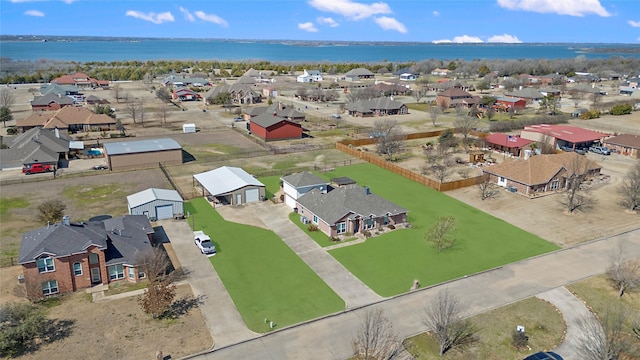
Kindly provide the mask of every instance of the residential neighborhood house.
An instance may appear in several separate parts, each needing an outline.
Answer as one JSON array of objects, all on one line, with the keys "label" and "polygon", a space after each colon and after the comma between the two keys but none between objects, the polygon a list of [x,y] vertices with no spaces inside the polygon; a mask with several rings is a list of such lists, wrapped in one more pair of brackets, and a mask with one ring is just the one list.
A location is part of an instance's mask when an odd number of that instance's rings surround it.
[{"label": "residential neighborhood house", "polygon": [[345,74],[345,80],[350,81],[355,81],[369,79],[373,79],[376,75],[367,69],[363,68],[357,68],[351,70]]},{"label": "residential neighborhood house", "polygon": [[59,95],[51,94],[46,94],[48,95],[36,96],[30,101],[31,105],[32,111],[56,111],[66,106],[74,106],[74,101],[71,97]]},{"label": "residential neighborhood house", "polygon": [[64,75],[60,77],[54,79],[49,82],[53,84],[64,85],[72,85],[76,86],[80,88],[96,88],[109,89],[109,80],[98,80],[91,77],[86,74],[81,72],[76,72],[78,73]]},{"label": "residential neighborhood house", "polygon": [[328,186],[328,182],[310,172],[301,172],[288,175],[281,178],[285,204],[292,208],[296,208],[296,200],[300,197],[313,189],[320,189],[320,192],[327,192]]},{"label": "residential neighborhood house", "polygon": [[86,132],[93,131],[108,131],[115,130],[116,120],[105,114],[97,114],[88,109],[83,107],[65,106],[54,113],[50,112],[39,112],[33,113],[26,118],[16,120],[16,125],[20,130],[25,131],[35,127],[40,127],[48,129],[53,129],[55,128],[73,133],[80,131]]},{"label": "residential neighborhood house", "polygon": [[332,238],[341,235],[362,233],[384,227],[393,225],[394,227],[406,224],[407,220],[407,210],[371,192],[369,188],[353,185],[333,189],[325,193],[321,189],[315,188],[298,198],[296,202],[296,206],[303,222],[307,222],[317,225],[319,230]]},{"label": "residential neighborhood house", "polygon": [[607,147],[621,154],[626,155],[640,159],[640,135],[622,134],[617,136],[616,136],[603,140],[603,144]]},{"label": "residential neighborhood house", "polygon": [[321,73],[320,70],[308,70],[304,69],[303,74],[297,76],[296,81],[301,83],[310,82],[318,82],[323,81],[323,78]]},{"label": "residential neighborhood house", "polygon": [[57,167],[60,160],[67,159],[70,148],[71,140],[68,135],[55,129],[33,128],[25,132],[14,136],[2,137],[2,143],[7,147],[0,150],[0,169],[14,169],[29,166],[35,163]]},{"label": "residential neighborhood house", "polygon": [[480,96],[473,96],[469,93],[459,88],[456,87],[452,87],[447,90],[441,92],[437,94],[436,103],[439,107],[444,107],[448,108],[461,106],[469,108],[480,103]]},{"label": "residential neighborhood house", "polygon": [[345,106],[345,111],[347,111],[349,115],[357,117],[370,117],[375,116],[398,115],[408,114],[408,107],[402,103],[393,99],[393,97],[380,97],[369,100],[360,100],[355,102],[347,103]]},{"label": "residential neighborhood house", "polygon": [[22,266],[24,279],[28,294],[35,298],[70,292],[100,284],[106,284],[118,281],[137,282],[147,277],[139,263],[140,256],[152,249],[152,237],[154,230],[146,216],[136,215],[126,215],[101,221],[94,221],[74,223],[66,215],[61,223],[52,224],[27,232],[23,235],[18,262]]}]

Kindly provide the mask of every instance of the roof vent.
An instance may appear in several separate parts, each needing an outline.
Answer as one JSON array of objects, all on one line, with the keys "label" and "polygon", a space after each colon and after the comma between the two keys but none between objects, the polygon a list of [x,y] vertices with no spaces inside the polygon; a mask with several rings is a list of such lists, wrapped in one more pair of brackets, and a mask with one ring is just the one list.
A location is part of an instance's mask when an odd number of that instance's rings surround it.
[{"label": "roof vent", "polygon": [[370,195],[371,193],[370,189],[367,185],[365,188],[365,193],[366,195]]},{"label": "roof vent", "polygon": [[70,226],[70,219],[69,215],[64,215],[62,219],[62,223],[67,226]]}]

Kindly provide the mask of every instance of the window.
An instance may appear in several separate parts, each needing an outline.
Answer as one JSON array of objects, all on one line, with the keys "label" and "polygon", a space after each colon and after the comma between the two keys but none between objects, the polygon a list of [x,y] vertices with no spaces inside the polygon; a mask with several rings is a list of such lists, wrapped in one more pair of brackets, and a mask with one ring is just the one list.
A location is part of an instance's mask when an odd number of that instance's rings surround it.
[{"label": "window", "polygon": [[80,262],[77,262],[73,264],[73,268],[74,274],[75,276],[79,276],[82,275],[82,267]]},{"label": "window", "polygon": [[146,277],[146,275],[141,269],[140,271],[139,269],[138,274],[139,279],[142,279]]},{"label": "window", "polygon": [[135,269],[133,267],[129,267],[128,270],[128,277],[131,279],[135,279]]},{"label": "window", "polygon": [[557,190],[559,187],[559,181],[557,180],[555,180],[551,183],[550,188],[552,190]]},{"label": "window", "polygon": [[503,177],[500,177],[499,180],[500,182],[504,182],[507,180]]},{"label": "window", "polygon": [[341,223],[337,223],[336,226],[337,234],[342,234],[346,232],[346,222],[339,222]]},{"label": "window", "polygon": [[94,264],[98,264],[99,259],[97,254],[95,253],[90,253],[89,258],[89,263],[93,265]]},{"label": "window", "polygon": [[124,279],[124,270],[123,265],[115,265],[109,267],[109,274],[110,280]]},{"label": "window", "polygon": [[383,225],[388,225],[389,223],[389,218],[386,214],[383,218]]},{"label": "window", "polygon": [[374,228],[375,224],[375,219],[369,218],[371,219],[364,219],[363,224],[364,222],[364,228],[365,230]]},{"label": "window", "polygon": [[314,224],[318,224],[318,218],[315,214],[313,217],[313,222]]},{"label": "window", "polygon": [[56,280],[51,280],[46,282],[42,283],[42,292],[43,296],[49,295],[53,294],[58,293],[58,284]]},{"label": "window", "polygon": [[37,263],[38,269],[40,273],[49,272],[55,271],[54,263],[54,259],[50,257],[45,257],[47,258],[42,258],[37,260]]}]

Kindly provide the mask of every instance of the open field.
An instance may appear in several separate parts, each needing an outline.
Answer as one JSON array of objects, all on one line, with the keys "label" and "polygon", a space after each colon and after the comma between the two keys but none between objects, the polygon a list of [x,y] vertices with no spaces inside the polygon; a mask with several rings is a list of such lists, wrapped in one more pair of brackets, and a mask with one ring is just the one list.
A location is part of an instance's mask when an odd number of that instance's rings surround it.
[{"label": "open field", "polygon": [[102,214],[109,214],[116,216],[128,213],[126,196],[150,187],[169,188],[169,183],[159,169],[126,172],[122,173],[105,173],[100,175],[83,177],[59,177],[48,181],[7,185],[3,185],[0,194],[0,201],[3,205],[0,211],[0,261],[7,262],[12,257],[17,258],[23,232],[47,225],[38,223],[36,219],[38,205],[48,199],[58,199],[64,202],[67,207],[65,213],[70,216],[72,221],[88,220],[90,217]]},{"label": "open field", "polygon": [[275,322],[279,328],[343,310],[345,306],[344,301],[330,288],[285,244],[272,231],[250,226],[225,221],[204,199],[198,198],[184,205],[195,218],[195,229],[202,229],[211,236],[219,252],[210,259],[249,329],[262,333],[270,331],[265,318]]},{"label": "open field", "polygon": [[[438,355],[439,350],[437,340],[429,333],[420,334],[404,340],[404,345],[415,358],[421,360],[441,359],[456,360],[512,359],[519,360],[535,352],[553,348],[561,342],[564,336],[565,324],[561,315],[554,306],[543,300],[533,297],[469,318],[479,330],[477,334],[479,341],[464,348],[451,350],[442,357]],[[518,350],[511,345],[512,333],[518,324],[524,326],[529,337],[529,345],[532,350],[523,349]]]},{"label": "open field", "polygon": [[[438,283],[554,250],[558,247],[542,239],[436,191],[369,164],[362,164],[337,169],[320,175],[327,177],[347,176],[356,180],[359,185],[370,187],[372,192],[409,209],[408,218],[412,228],[397,230],[368,240],[364,243],[331,250],[331,254],[361,280],[382,296],[391,296],[408,291],[415,278],[423,286]],[[457,228],[453,234],[457,241],[453,248],[437,253],[424,238],[424,234],[434,223],[438,216],[454,216],[457,221]]]}]

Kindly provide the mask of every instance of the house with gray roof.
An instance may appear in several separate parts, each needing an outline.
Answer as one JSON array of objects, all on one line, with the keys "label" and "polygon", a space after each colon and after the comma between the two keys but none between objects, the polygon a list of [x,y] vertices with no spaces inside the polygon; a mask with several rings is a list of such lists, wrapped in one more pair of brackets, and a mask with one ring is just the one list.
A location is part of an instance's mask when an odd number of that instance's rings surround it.
[{"label": "house with gray roof", "polygon": [[241,205],[247,203],[256,202],[265,198],[265,185],[244,170],[237,167],[224,166],[209,171],[193,175],[194,183],[202,192],[202,196],[206,197],[210,202],[234,205]]},{"label": "house with gray roof", "polygon": [[328,188],[328,182],[310,172],[301,172],[288,175],[281,178],[285,204],[292,208],[296,208],[296,200],[300,197],[312,190],[318,188],[322,193],[326,193]]},{"label": "house with gray roof", "polygon": [[354,81],[366,79],[373,79],[375,76],[375,74],[369,70],[365,68],[357,68],[351,70],[345,74],[345,80],[350,81]]},{"label": "house with gray roof", "polygon": [[206,79],[197,77],[186,77],[174,75],[169,75],[161,81],[164,86],[175,86],[179,87],[184,86],[194,86],[199,87],[209,85],[210,81]]},{"label": "house with gray roof", "polygon": [[394,97],[381,97],[373,99],[364,100],[348,103],[345,105],[345,109],[351,116],[364,117],[394,115],[408,114],[408,107],[401,102],[392,99]]},{"label": "house with gray roof", "polygon": [[152,250],[152,237],[154,230],[146,216],[138,215],[127,215],[119,217],[87,222],[71,222],[68,216],[64,217],[62,222],[26,232],[23,236],[18,261],[22,268],[28,295],[34,299],[62,293],[71,292],[96,285],[111,283],[117,281],[137,282],[147,277],[140,265],[139,260],[142,255]]},{"label": "house with gray roof", "polygon": [[2,143],[8,148],[0,149],[0,169],[23,168],[21,167],[37,163],[54,166],[58,166],[58,161],[68,157],[69,147],[71,138],[63,132],[56,129],[33,128],[17,135],[2,137]]},{"label": "house with gray roof", "polygon": [[48,95],[36,96],[31,101],[31,107],[33,111],[53,111],[58,110],[66,106],[74,106],[74,99],[68,96],[51,94],[46,94]]},{"label": "house with gray roof", "polygon": [[294,106],[288,106],[280,102],[276,103],[269,106],[263,106],[259,107],[247,108],[243,110],[245,117],[250,119],[263,114],[275,115],[282,118],[295,122],[304,122],[306,117],[305,114],[300,112],[296,110]]},{"label": "house with gray roof", "polygon": [[505,94],[506,96],[511,97],[518,97],[524,99],[529,103],[540,100],[545,96],[537,89],[527,87],[529,88],[524,88],[508,93]]},{"label": "house with gray roof", "polygon": [[262,90],[255,83],[252,79],[250,83],[246,83],[238,82],[231,84],[224,83],[214,87],[205,93],[204,98],[208,105],[214,104],[216,98],[219,94],[226,93],[230,94],[232,103],[238,105],[249,104],[253,104],[262,102]]},{"label": "house with gray roof", "polygon": [[304,69],[302,74],[297,76],[296,81],[301,83],[308,82],[318,82],[323,81],[323,78],[321,73],[320,70],[308,70]]},{"label": "house with gray roof", "polygon": [[304,223],[311,223],[317,225],[319,230],[331,237],[349,234],[356,234],[383,228],[391,225],[395,226],[407,224],[407,209],[393,203],[371,192],[369,188],[355,185],[345,187],[335,188],[325,193],[316,187],[296,200],[296,207]]}]

